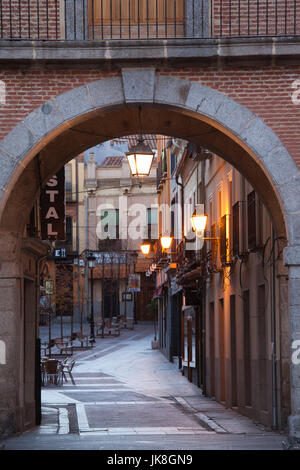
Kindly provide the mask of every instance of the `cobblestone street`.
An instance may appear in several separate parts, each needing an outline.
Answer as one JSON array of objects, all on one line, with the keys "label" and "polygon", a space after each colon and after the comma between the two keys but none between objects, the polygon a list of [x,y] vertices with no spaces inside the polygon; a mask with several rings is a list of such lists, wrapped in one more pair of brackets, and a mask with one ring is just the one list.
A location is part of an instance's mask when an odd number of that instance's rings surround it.
[{"label": "cobblestone street", "polygon": [[152,350],[153,326],[148,324],[137,324],[133,330],[123,329],[119,337],[98,338],[93,349],[73,353],[76,364],[73,370],[75,385],[68,379],[61,387],[50,384],[42,388],[42,425],[20,436],[3,440],[1,444],[7,449],[80,449],[84,450],[137,449],[162,449],[166,450],[181,449],[282,449],[282,443],[286,436],[272,432],[201,394],[201,390],[191,383],[157,350]]}]

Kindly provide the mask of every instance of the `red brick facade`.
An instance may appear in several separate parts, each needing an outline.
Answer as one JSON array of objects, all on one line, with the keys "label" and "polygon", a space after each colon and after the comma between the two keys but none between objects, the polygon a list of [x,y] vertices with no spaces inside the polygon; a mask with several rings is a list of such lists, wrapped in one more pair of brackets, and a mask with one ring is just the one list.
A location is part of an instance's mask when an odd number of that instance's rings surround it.
[{"label": "red brick facade", "polygon": [[265,0],[252,1],[230,0],[214,0],[214,6],[212,30],[214,35],[226,37],[230,36],[267,36],[274,35],[279,36],[299,34],[299,21],[297,21],[297,6],[295,0],[279,0],[275,1]]},{"label": "red brick facade", "polygon": [[[300,106],[293,105],[292,94],[295,90],[292,86],[293,82],[300,78],[300,66],[275,66],[273,67],[241,67],[217,69],[216,67],[210,67],[199,69],[195,68],[175,69],[162,68],[159,73],[200,82],[205,85],[224,93],[248,108],[262,118],[273,130],[286,146],[300,168],[300,141],[299,137],[300,119]],[[0,79],[4,82],[6,91],[5,104],[0,104],[0,140],[16,125],[20,122],[32,111],[45,102],[71,89],[93,81],[118,75],[120,71],[103,71],[94,69],[86,70],[15,70],[11,69],[0,73]]]}]

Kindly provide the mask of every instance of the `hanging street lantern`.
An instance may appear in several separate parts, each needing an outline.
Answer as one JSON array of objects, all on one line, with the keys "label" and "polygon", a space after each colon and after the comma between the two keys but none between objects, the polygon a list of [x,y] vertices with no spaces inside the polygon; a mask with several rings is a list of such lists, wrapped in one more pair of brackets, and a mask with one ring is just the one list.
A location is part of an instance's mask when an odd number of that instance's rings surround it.
[{"label": "hanging street lantern", "polygon": [[148,176],[150,172],[154,156],[154,154],[149,145],[145,143],[141,135],[136,145],[130,148],[130,151],[126,153],[126,157],[127,157],[131,172],[133,177],[139,177]]}]

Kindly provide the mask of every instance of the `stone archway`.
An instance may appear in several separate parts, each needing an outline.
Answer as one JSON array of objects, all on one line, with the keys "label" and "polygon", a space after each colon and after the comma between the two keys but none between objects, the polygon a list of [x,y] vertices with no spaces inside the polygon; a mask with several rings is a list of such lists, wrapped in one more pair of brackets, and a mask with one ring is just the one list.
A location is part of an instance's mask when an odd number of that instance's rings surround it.
[{"label": "stone archway", "polygon": [[[3,429],[22,430],[22,395],[17,391],[20,381],[19,364],[22,350],[14,346],[19,337],[18,318],[23,315],[22,300],[20,255],[22,235],[25,221],[42,184],[65,163],[82,151],[102,141],[140,131],[138,107],[142,106],[142,130],[146,133],[157,133],[181,137],[196,142],[220,155],[239,170],[249,181],[262,198],[272,217],[278,236],[284,236],[289,240],[285,253],[285,262],[289,267],[291,347],[293,341],[300,338],[299,312],[300,308],[300,174],[293,159],[274,132],[257,116],[244,107],[223,94],[198,83],[157,74],[153,68],[125,68],[119,76],[98,81],[76,88],[53,99],[31,113],[0,142],[0,287],[6,300],[1,308],[0,337],[6,344],[7,361],[0,369],[3,378],[0,382],[2,402],[0,406],[0,423]],[[290,419],[290,431],[292,436],[300,436],[300,382],[297,366],[291,363],[291,390],[292,412]]]}]

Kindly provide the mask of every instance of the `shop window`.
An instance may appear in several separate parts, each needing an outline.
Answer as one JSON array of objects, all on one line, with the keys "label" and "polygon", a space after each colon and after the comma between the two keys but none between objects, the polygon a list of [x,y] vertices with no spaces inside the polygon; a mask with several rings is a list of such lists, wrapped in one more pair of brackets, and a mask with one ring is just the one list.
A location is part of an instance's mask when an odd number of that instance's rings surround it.
[{"label": "shop window", "polygon": [[243,304],[244,334],[244,371],[245,393],[245,406],[251,406],[252,400],[252,395],[251,390],[252,386],[251,373],[251,333],[250,310],[250,294],[249,290],[243,292]]},{"label": "shop window", "polygon": [[182,314],[183,316],[183,357],[184,365],[188,365],[190,367],[196,367],[196,321],[195,310],[193,306],[187,306],[183,308]]}]

